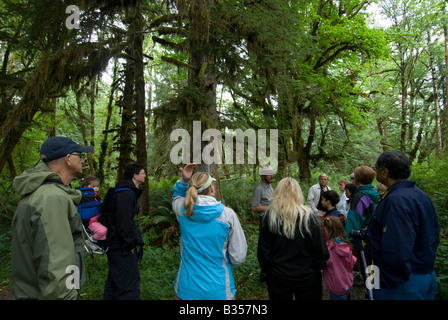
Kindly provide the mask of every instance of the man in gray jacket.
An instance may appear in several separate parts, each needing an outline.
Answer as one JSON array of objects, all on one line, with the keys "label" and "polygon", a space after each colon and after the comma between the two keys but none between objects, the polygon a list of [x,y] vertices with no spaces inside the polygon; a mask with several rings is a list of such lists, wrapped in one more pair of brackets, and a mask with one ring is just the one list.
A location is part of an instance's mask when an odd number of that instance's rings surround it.
[{"label": "man in gray jacket", "polygon": [[261,181],[256,187],[254,191],[251,203],[252,212],[253,211],[259,214],[260,220],[260,224],[261,226],[261,221],[269,204],[274,192],[271,185],[273,181],[273,176],[275,172],[271,166],[267,165],[260,168]]},{"label": "man in gray jacket", "polygon": [[[261,231],[264,216],[272,198],[274,193],[274,191],[271,185],[273,181],[273,176],[276,171],[269,165],[264,165],[260,169],[261,182],[255,187],[252,199],[251,204],[252,211],[258,213],[260,221],[259,226],[259,230]],[[266,276],[266,272],[261,268],[260,275],[260,280],[265,282]]]}]

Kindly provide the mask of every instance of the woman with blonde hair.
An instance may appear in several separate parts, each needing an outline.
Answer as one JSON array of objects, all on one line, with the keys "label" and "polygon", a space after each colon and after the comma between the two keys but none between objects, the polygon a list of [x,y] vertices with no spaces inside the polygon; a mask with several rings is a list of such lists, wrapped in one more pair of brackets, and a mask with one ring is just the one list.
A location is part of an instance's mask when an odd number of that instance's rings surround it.
[{"label": "woman with blonde hair", "polygon": [[181,261],[175,280],[174,287],[177,297],[183,300],[233,300],[236,293],[232,270],[232,266],[239,265],[245,261],[247,249],[246,239],[237,216],[233,210],[225,206],[214,198],[215,187],[213,183],[215,179],[205,172],[198,172],[193,175],[196,164],[189,164],[180,169],[183,177],[174,186],[173,202],[172,206],[179,222],[181,233],[180,251]]},{"label": "woman with blonde hair", "polygon": [[258,246],[258,261],[267,274],[267,284],[269,296],[271,300],[316,300],[322,299],[322,280],[321,271],[325,268],[329,255],[320,224],[312,213],[310,208],[304,205],[304,198],[301,188],[296,180],[288,177],[281,180],[275,189],[273,198],[266,212],[261,229]]}]

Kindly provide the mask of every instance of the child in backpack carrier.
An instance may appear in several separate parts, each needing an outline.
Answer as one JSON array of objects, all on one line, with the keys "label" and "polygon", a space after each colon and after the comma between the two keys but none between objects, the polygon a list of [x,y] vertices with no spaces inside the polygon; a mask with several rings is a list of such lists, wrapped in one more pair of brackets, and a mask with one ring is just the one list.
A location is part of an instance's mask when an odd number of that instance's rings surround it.
[{"label": "child in backpack carrier", "polygon": [[[88,224],[88,229],[93,232],[93,239],[101,241],[106,239],[107,228],[99,222],[99,214],[98,214],[89,219]],[[99,193],[99,187],[100,181],[97,177],[93,176],[88,176],[80,180],[80,185],[84,188],[92,188],[94,191],[96,201],[101,202],[101,199]]]}]

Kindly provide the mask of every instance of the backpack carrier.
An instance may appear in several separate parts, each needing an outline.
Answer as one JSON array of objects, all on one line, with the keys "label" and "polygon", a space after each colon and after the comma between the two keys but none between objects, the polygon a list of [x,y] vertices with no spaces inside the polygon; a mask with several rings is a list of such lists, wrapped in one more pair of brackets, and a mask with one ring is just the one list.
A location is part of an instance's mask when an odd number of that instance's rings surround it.
[{"label": "backpack carrier", "polygon": [[78,206],[78,211],[81,217],[82,221],[82,227],[85,238],[84,248],[89,255],[93,258],[93,254],[100,254],[102,255],[107,252],[108,248],[103,239],[102,241],[93,239],[93,232],[88,229],[89,221],[91,218],[99,214],[103,202],[96,201],[93,188],[86,188],[78,187],[82,194],[81,200]]},{"label": "backpack carrier", "polygon": [[103,202],[96,201],[93,188],[86,188],[78,187],[82,194],[82,198],[78,206],[78,211],[81,217],[83,223],[82,226],[85,237],[85,241],[84,248],[89,255],[93,257],[93,254],[105,254],[108,250],[107,240],[97,240],[93,239],[93,232],[88,229],[89,220],[96,215],[100,213],[100,218],[99,220],[103,225],[107,227],[107,225],[105,217],[111,209],[111,205],[116,192],[127,190],[131,192],[135,198],[135,194],[131,188],[109,188]]}]

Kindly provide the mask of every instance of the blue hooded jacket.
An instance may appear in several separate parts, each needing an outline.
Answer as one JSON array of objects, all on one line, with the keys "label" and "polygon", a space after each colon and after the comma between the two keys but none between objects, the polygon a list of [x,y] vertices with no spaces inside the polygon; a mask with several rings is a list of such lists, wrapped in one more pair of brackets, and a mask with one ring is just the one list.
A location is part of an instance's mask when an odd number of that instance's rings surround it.
[{"label": "blue hooded jacket", "polygon": [[184,205],[187,188],[187,184],[181,180],[175,184],[173,198],[173,208],[179,222],[181,231],[181,240],[180,247],[181,261],[174,285],[175,291],[178,297],[183,300],[232,300],[236,293],[232,270],[232,266],[239,265],[245,261],[247,249],[247,243],[239,221],[234,211],[210,196],[199,195],[194,207],[192,217],[185,216]]},{"label": "blue hooded jacket", "polygon": [[430,197],[416,186],[416,181],[400,180],[388,189],[376,209],[368,229],[368,240],[366,250],[370,255],[374,264],[380,268],[380,285],[389,288],[393,288],[409,279],[410,274],[430,274],[433,270],[436,251],[439,243],[439,226],[436,212]]}]

